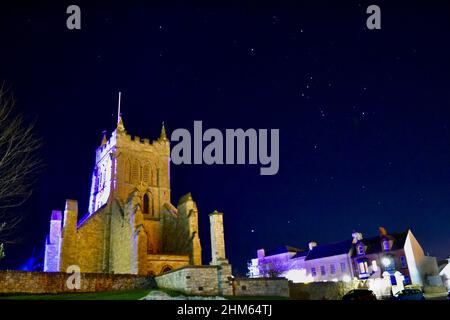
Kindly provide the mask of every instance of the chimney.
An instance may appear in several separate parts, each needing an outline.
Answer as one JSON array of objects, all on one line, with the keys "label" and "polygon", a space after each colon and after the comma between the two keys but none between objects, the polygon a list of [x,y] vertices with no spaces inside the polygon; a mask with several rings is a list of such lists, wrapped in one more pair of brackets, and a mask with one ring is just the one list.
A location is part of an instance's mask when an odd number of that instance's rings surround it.
[{"label": "chimney", "polygon": [[352,235],[353,243],[357,243],[359,241],[363,239],[363,237],[362,233],[355,231],[353,231]]},{"label": "chimney", "polygon": [[309,250],[313,250],[313,248],[317,246],[317,242],[313,241],[312,241],[308,243]]},{"label": "chimney", "polygon": [[257,258],[260,259],[264,258],[265,256],[265,251],[264,249],[261,249],[257,250]]}]

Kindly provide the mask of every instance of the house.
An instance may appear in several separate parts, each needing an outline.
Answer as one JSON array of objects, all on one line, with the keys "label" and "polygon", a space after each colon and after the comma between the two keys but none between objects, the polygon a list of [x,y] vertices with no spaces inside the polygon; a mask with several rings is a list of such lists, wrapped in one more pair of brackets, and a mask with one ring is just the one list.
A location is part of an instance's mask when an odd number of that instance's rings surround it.
[{"label": "house", "polygon": [[257,251],[257,258],[250,261],[252,262],[248,264],[249,274],[248,272],[249,277],[253,278],[264,277],[272,277],[285,276],[285,273],[292,269],[293,257],[299,253],[303,251],[303,250],[290,246],[281,246],[274,249],[269,250],[261,249]]},{"label": "house", "polygon": [[450,257],[445,260],[440,262],[439,265],[439,275],[442,279],[443,284],[449,292],[450,290]]},{"label": "house", "polygon": [[282,251],[266,252],[262,249],[258,250],[258,256],[249,265],[249,277],[269,277],[274,275],[269,272],[269,266],[276,269],[277,276],[283,276],[294,282],[308,282],[341,281],[348,282],[354,279],[364,281],[382,294],[388,286],[395,291],[403,289],[404,285],[413,284],[424,286],[439,286],[437,261],[435,257],[426,256],[421,246],[411,231],[389,234],[385,229],[381,227],[377,236],[366,238],[359,232],[353,232],[351,238],[330,244],[319,244],[310,241],[306,250],[287,246]]},{"label": "house", "polygon": [[345,240],[335,243],[318,245],[315,242],[309,243],[309,249],[308,253],[305,257],[303,265],[310,277],[311,282],[328,281],[343,281],[347,282],[351,280],[353,272],[352,268],[353,268],[351,260],[351,250],[352,240]]}]

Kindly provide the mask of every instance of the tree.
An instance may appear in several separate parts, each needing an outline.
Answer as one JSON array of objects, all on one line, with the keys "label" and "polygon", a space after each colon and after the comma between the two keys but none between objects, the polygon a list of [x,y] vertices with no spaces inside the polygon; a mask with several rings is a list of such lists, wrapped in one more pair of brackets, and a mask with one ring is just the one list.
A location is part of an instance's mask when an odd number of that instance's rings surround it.
[{"label": "tree", "polygon": [[282,277],[287,272],[291,269],[292,262],[290,260],[290,256],[286,255],[281,257],[273,258],[271,257],[267,258],[267,257],[263,258],[258,261],[258,270],[260,275],[264,277],[270,277],[268,278],[278,277]]},{"label": "tree", "polygon": [[38,171],[41,166],[41,162],[36,154],[36,150],[40,147],[41,141],[33,134],[34,124],[26,124],[21,115],[14,113],[14,109],[15,103],[13,97],[2,87],[0,87],[0,245],[0,260],[4,255],[4,244],[15,243],[15,232],[22,216],[18,214],[15,209],[23,204],[30,196],[32,192],[32,187]]}]

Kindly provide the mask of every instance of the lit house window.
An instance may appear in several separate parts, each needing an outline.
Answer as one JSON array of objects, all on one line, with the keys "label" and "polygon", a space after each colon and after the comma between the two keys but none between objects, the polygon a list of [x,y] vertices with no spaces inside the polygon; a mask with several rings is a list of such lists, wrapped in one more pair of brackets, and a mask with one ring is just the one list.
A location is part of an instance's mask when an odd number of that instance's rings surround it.
[{"label": "lit house window", "polygon": [[325,266],[321,266],[320,268],[321,272],[321,275],[324,276],[326,275],[326,270]]},{"label": "lit house window", "polygon": [[401,256],[400,259],[402,268],[407,268],[407,262],[405,256]]},{"label": "lit house window", "polygon": [[334,264],[330,264],[330,273],[334,275],[335,273],[336,275],[336,269]]},{"label": "lit house window", "polygon": [[314,277],[318,276],[317,275],[316,268],[314,267],[312,268],[311,269],[311,275]]},{"label": "lit house window", "polygon": [[375,273],[376,272],[378,271],[378,267],[377,262],[378,261],[374,260],[372,262],[372,269]]},{"label": "lit house window", "polygon": [[358,261],[358,268],[360,276],[367,276],[368,274],[369,273],[367,260],[362,260]]}]

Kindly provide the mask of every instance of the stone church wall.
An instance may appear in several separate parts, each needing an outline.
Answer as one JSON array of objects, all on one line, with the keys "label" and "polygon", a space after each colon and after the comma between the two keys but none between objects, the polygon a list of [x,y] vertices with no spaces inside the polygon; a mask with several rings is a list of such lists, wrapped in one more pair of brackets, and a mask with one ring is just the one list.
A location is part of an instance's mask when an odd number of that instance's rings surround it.
[{"label": "stone church wall", "polygon": [[[134,228],[134,222],[130,220],[130,215],[126,212],[124,217],[117,209],[111,214],[111,246],[110,272],[122,274],[125,273],[135,273],[131,264],[132,256],[137,259],[135,250],[133,250],[132,241],[132,233],[134,233],[131,228]],[[137,266],[133,266],[135,270]]]},{"label": "stone church wall", "polygon": [[[108,216],[106,210],[101,210],[88,218],[77,231],[77,249],[78,255],[77,264],[80,268],[82,272],[104,272],[104,258],[104,252],[106,252],[105,244],[107,243],[106,238],[108,237],[106,225],[108,222]],[[61,271],[65,271],[63,268]]]}]

